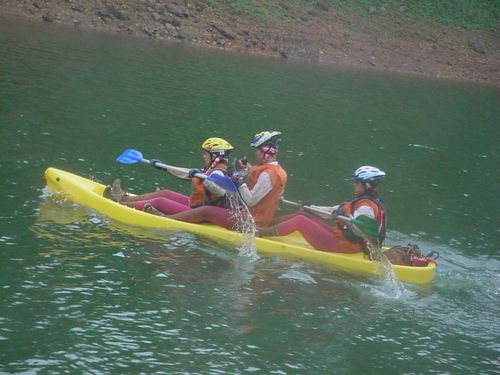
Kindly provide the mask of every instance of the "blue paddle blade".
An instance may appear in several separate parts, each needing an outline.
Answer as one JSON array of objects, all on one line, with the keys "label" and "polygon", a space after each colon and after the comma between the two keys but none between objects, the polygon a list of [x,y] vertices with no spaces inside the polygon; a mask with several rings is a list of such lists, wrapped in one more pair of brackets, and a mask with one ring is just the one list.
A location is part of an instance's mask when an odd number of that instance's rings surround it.
[{"label": "blue paddle blade", "polygon": [[117,161],[124,164],[131,164],[136,163],[142,161],[143,157],[142,153],[140,151],[133,149],[127,149],[115,160]]},{"label": "blue paddle blade", "polygon": [[227,191],[231,192],[235,192],[238,190],[236,186],[230,177],[217,174],[214,173],[207,177],[207,180],[212,182],[216,184],[220,187]]}]

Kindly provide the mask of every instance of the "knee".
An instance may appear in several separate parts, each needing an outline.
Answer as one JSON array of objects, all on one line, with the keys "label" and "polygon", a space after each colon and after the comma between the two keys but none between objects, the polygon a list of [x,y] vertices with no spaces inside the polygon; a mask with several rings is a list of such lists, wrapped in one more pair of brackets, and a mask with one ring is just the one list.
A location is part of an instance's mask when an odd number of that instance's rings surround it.
[{"label": "knee", "polygon": [[161,197],[157,197],[153,199],[149,201],[149,203],[156,207],[159,206],[161,206],[162,202],[165,202],[166,200],[165,198]]},{"label": "knee", "polygon": [[309,222],[310,220],[307,216],[301,213],[299,213],[292,219],[299,225],[303,225]]},{"label": "knee", "polygon": [[196,207],[196,208],[192,210],[195,210],[199,213],[203,215],[211,211],[212,206],[203,205],[203,206]]}]

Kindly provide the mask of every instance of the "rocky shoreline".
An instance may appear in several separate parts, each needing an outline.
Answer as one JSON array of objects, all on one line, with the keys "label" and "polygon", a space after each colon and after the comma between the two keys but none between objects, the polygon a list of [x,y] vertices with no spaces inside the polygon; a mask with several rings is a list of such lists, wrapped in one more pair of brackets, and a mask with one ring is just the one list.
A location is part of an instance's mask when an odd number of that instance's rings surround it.
[{"label": "rocky shoreline", "polygon": [[[279,59],[299,59],[326,64],[333,64],[357,68],[416,74],[431,77],[473,82],[500,87],[500,31],[481,32],[435,25],[425,27],[408,23],[401,27],[401,20],[379,18],[375,20],[370,16],[374,13],[382,13],[383,9],[366,9],[366,15],[343,15],[330,6],[328,1],[318,1],[316,6],[288,7],[286,0],[281,3],[286,16],[283,20],[270,22],[252,20],[244,15],[215,11],[206,0],[177,0],[173,1],[143,0],[5,0],[0,3],[0,15],[23,18],[39,22],[58,23],[81,28],[139,36],[170,42],[185,43],[211,48],[233,51]],[[404,13],[404,6],[399,10]]]}]

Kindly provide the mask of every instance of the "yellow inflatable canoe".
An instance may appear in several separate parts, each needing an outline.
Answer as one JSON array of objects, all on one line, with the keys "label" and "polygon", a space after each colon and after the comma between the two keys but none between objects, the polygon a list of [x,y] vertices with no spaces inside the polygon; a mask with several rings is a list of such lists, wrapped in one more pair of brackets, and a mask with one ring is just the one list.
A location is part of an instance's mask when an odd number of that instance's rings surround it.
[{"label": "yellow inflatable canoe", "polygon": [[[243,234],[210,224],[196,224],[184,222],[150,214],[127,207],[102,196],[105,185],[56,168],[48,168],[45,172],[44,177],[50,192],[61,194],[65,198],[72,202],[92,209],[118,222],[133,226],[156,230],[175,231],[186,231],[232,245],[241,246],[244,240]],[[336,270],[362,275],[380,276],[380,264],[371,261],[362,253],[352,254],[332,253],[315,250],[309,245],[297,231],[288,236],[281,237],[255,238],[256,244],[259,255],[276,256],[295,259],[299,259],[321,265]],[[400,281],[418,284],[429,284],[433,279],[436,272],[436,265],[432,262],[424,267],[417,267],[392,265],[395,275]]]}]

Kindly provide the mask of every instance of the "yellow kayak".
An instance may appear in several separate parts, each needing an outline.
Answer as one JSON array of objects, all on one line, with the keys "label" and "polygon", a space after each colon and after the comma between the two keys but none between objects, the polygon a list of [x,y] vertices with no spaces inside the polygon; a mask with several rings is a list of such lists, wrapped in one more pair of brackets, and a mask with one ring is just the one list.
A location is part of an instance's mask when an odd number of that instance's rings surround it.
[{"label": "yellow kayak", "polygon": [[[45,172],[44,177],[50,192],[60,194],[66,199],[72,202],[92,209],[118,222],[133,226],[156,230],[175,231],[185,231],[233,245],[240,246],[244,243],[244,237],[240,232],[233,231],[207,223],[197,224],[183,222],[147,213],[130,208],[103,197],[104,185],[86,178],[55,168],[48,168]],[[333,269],[361,275],[380,276],[380,263],[373,262],[365,255],[361,253],[351,254],[333,253],[314,250],[297,231],[287,236],[279,237],[255,238],[256,244],[259,255],[277,256],[307,261]],[[432,262],[423,267],[392,265],[395,275],[400,281],[418,284],[429,284],[433,279],[436,272],[436,265]]]}]

